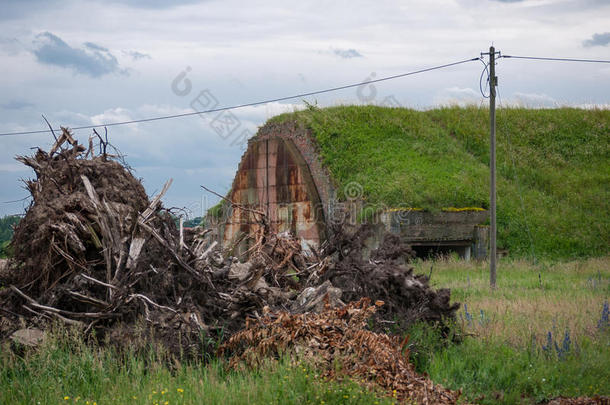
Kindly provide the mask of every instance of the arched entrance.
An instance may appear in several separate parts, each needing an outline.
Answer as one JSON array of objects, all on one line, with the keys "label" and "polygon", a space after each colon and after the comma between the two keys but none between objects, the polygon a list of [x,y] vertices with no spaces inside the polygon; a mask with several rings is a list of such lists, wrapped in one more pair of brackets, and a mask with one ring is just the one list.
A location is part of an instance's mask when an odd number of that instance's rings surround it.
[{"label": "arched entrance", "polygon": [[[303,248],[316,247],[326,238],[323,206],[308,165],[292,140],[277,136],[254,139],[249,143],[248,149],[242,158],[228,198],[233,202],[265,212],[269,221],[272,232],[288,232],[301,239]],[[226,248],[235,245],[235,253],[244,254],[254,241],[244,235],[254,235],[259,227],[253,213],[235,207],[227,216],[223,234],[223,242]]]}]

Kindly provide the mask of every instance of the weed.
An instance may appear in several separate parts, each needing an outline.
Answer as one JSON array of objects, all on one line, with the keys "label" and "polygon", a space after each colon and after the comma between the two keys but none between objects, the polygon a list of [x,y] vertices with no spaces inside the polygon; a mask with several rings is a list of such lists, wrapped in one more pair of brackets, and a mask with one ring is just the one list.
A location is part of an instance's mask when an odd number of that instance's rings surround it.
[{"label": "weed", "polygon": [[610,327],[609,314],[610,316],[610,310],[609,306],[608,301],[605,301],[602,308],[602,313],[597,325],[597,329],[604,330]]}]

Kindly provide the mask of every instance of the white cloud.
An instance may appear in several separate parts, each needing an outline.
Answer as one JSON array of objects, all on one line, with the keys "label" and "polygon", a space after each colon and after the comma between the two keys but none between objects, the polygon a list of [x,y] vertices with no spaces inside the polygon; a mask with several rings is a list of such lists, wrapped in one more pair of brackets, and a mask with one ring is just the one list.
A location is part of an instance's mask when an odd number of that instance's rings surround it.
[{"label": "white cloud", "polygon": [[435,104],[446,105],[458,105],[462,106],[467,105],[479,104],[483,98],[482,94],[480,92],[470,88],[451,87],[443,90],[435,97]]},{"label": "white cloud", "polygon": [[507,102],[510,105],[514,105],[523,107],[534,108],[542,108],[555,107],[559,106],[557,101],[552,97],[548,95],[544,94],[531,93],[515,92],[512,98],[508,99]]}]

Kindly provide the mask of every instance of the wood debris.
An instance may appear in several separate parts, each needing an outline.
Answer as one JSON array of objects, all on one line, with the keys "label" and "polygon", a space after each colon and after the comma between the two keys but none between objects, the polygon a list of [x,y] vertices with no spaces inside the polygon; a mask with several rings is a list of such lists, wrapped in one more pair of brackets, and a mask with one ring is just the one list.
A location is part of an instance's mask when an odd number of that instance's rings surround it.
[{"label": "wood debris", "polygon": [[[152,341],[161,343],[172,353],[181,356],[200,356],[202,352],[214,353],[216,342],[229,338],[246,326],[246,319],[263,319],[265,313],[288,311],[295,314],[318,312],[329,306],[342,307],[344,302],[357,301],[363,297],[386,302],[372,315],[384,325],[399,319],[400,326],[419,320],[438,322],[454,316],[458,305],[449,303],[449,292],[432,290],[424,276],[414,275],[405,260],[411,250],[388,237],[370,261],[362,259],[359,237],[339,231],[318,250],[303,253],[300,241],[288,233],[270,234],[265,213],[255,207],[244,207],[260,221],[259,232],[245,236],[253,239],[247,257],[232,257],[213,239],[211,230],[179,228],[169,210],[162,206],[161,199],[171,186],[171,179],[154,198],[149,199],[140,181],[134,177],[120,156],[106,153],[112,146],[98,134],[99,150],[96,154],[92,136],[88,149],[78,143],[66,128],[62,133],[48,153],[39,148],[33,156],[22,156],[17,159],[34,170],[35,178],[25,182],[33,200],[16,229],[12,243],[13,257],[0,273],[0,303],[0,340],[26,325],[44,330],[51,320],[82,328],[86,333],[95,333],[99,340],[132,348],[148,346]],[[386,339],[375,335],[363,334],[358,338]],[[350,307],[354,310],[370,312],[359,307]]]}]

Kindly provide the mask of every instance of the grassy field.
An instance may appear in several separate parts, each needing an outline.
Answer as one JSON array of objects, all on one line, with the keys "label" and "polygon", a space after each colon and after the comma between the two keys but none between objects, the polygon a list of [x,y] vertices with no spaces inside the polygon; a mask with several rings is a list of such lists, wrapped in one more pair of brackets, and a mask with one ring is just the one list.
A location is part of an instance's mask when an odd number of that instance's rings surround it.
[{"label": "grassy field", "polygon": [[[498,222],[500,247],[509,249],[513,257],[541,257],[550,259],[607,256],[610,243],[610,169],[610,110],[589,110],[562,108],[547,110],[535,110],[520,108],[504,108],[497,111]],[[322,109],[312,107],[306,110],[274,117],[272,121],[296,120],[311,130],[319,146],[323,160],[337,182],[339,196],[347,184],[355,181],[361,185],[367,201],[373,204],[382,204],[390,208],[406,207],[436,210],[446,208],[489,207],[489,125],[488,110],[474,107],[433,109],[428,111],[370,106],[341,106]]]},{"label": "grassy field", "polygon": [[444,347],[438,344],[433,332],[417,327],[412,332],[413,342],[422,347],[422,352],[415,355],[414,359],[420,370],[428,372],[433,380],[455,389],[461,388],[469,400],[484,403],[532,403],[561,395],[572,396],[603,394],[610,395],[610,325],[608,321],[608,302],[610,295],[610,258],[533,265],[520,261],[502,261],[499,266],[497,290],[490,290],[487,264],[454,260],[416,263],[417,272],[431,274],[433,284],[452,289],[453,299],[464,304],[459,312],[458,322],[466,336],[461,344],[455,344]]},{"label": "grassy field", "polygon": [[218,361],[205,365],[201,363],[183,364],[174,362],[171,366],[153,350],[146,356],[130,354],[119,354],[109,349],[95,349],[84,344],[78,336],[65,331],[59,331],[46,341],[40,349],[28,351],[19,357],[3,346],[0,357],[0,404],[78,404],[92,405],[115,404],[146,404],[159,405],[182,404],[354,404],[393,404],[392,398],[381,398],[352,382],[330,383],[323,380],[307,365],[291,364],[288,360],[270,363],[260,369],[249,372],[232,372],[226,370],[224,362]]},{"label": "grassy field", "polygon": [[[532,265],[522,261],[500,261],[498,276],[498,289],[489,290],[487,264],[455,260],[423,261],[414,264],[418,272],[432,275],[432,283],[440,287],[450,287],[455,301],[463,302],[454,331],[462,337],[462,343],[447,343],[432,329],[418,325],[409,330],[412,347],[412,360],[421,372],[427,372],[435,382],[464,391],[464,400],[480,403],[531,404],[558,396],[609,395],[610,368],[610,328],[607,311],[604,319],[603,308],[610,298],[610,258]],[[393,399],[369,392],[350,381],[340,383],[323,381],[310,366],[283,360],[249,372],[227,372],[221,360],[205,365],[198,363],[174,363],[169,367],[158,351],[152,350],[148,356],[116,353],[109,349],[96,349],[85,345],[77,335],[61,329],[45,342],[42,348],[16,354],[5,345],[0,352],[0,404],[56,404],[60,403],[107,404],[192,404],[196,403],[231,404],[391,404]]]}]

